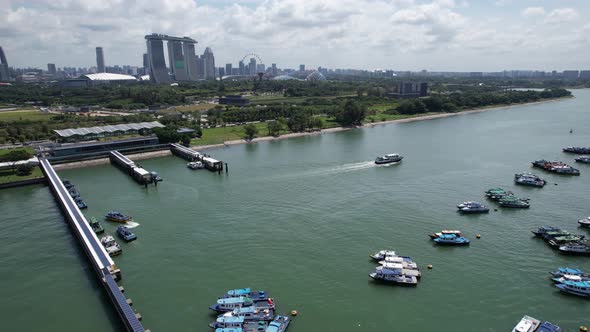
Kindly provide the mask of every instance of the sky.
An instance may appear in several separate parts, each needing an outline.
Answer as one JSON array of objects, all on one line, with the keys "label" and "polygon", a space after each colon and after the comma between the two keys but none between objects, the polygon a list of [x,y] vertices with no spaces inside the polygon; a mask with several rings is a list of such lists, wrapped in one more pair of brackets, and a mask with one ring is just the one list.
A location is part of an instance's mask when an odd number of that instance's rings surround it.
[{"label": "sky", "polygon": [[257,53],[265,64],[277,63],[280,68],[298,68],[300,63],[312,68],[322,67],[337,68],[450,71],[551,70],[590,69],[590,1],[586,0],[351,0],[53,0],[0,0],[0,41],[10,66],[46,68],[46,63],[54,63],[59,67],[67,66],[88,67],[96,65],[95,47],[103,46],[106,65],[141,65],[146,46],[144,36],[153,32],[179,36],[188,36],[198,40],[197,53],[202,53],[207,45],[214,51],[217,67],[232,62],[234,66],[248,53]]}]

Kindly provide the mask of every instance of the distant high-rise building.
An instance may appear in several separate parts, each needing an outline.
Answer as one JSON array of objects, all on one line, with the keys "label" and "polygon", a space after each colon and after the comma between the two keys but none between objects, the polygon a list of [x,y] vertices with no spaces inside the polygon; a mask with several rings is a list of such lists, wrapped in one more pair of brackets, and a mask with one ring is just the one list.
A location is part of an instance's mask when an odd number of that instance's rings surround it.
[{"label": "distant high-rise building", "polygon": [[274,63],[272,64],[271,75],[274,76],[278,76],[278,71],[276,63]]},{"label": "distant high-rise building", "polygon": [[242,61],[240,61],[239,64],[239,75],[246,75],[246,71],[244,62]]},{"label": "distant high-rise building", "polygon": [[204,57],[202,56],[197,56],[197,60],[196,58],[197,64],[197,75],[198,79],[205,79],[205,74]]},{"label": "distant high-rise building", "polygon": [[1,46],[0,49],[0,81],[7,81],[11,78],[9,73],[7,60],[4,52]]},{"label": "distant high-rise building", "polygon": [[232,75],[232,65],[231,63],[227,63],[225,66],[225,75]]},{"label": "distant high-rise building", "polygon": [[299,70],[300,72],[304,72],[305,70],[305,64],[300,64],[299,66]]},{"label": "distant high-rise building", "polygon": [[257,68],[256,59],[254,58],[250,58],[250,60],[248,72],[249,75],[256,75],[256,66]]},{"label": "distant high-rise building", "polygon": [[579,71],[577,70],[566,70],[564,71],[563,72],[563,78],[566,79],[573,80],[577,80],[579,76]]},{"label": "distant high-rise building", "polygon": [[257,73],[264,73],[265,71],[265,65],[263,64],[258,64],[257,67]]},{"label": "distant high-rise building", "polygon": [[[198,79],[199,72],[197,56],[195,54],[195,47],[196,41],[188,37],[176,37],[154,33],[145,37],[147,44],[147,60],[149,69],[145,72],[149,72],[151,80],[157,83],[166,83],[170,82],[172,78],[176,80],[183,81],[194,80]],[[167,67],[164,52],[164,41],[167,41],[167,49],[168,53],[169,67]]]},{"label": "distant high-rise building", "polygon": [[203,58],[205,79],[214,79],[215,77],[215,62],[213,53],[210,47],[206,47],[202,57]]},{"label": "distant high-rise building", "polygon": [[219,67],[217,71],[218,71],[218,76],[221,77],[225,76],[225,68],[223,67]]},{"label": "distant high-rise building", "polygon": [[183,52],[188,79],[191,81],[194,81],[198,79],[197,74],[197,64],[195,50],[195,44],[193,43],[183,42]]},{"label": "distant high-rise building", "polygon": [[173,40],[169,40],[167,43],[169,55],[169,59],[171,72],[175,80],[180,81],[188,81],[188,73],[183,52],[183,43],[179,41]]},{"label": "distant high-rise building", "polygon": [[97,70],[100,74],[101,73],[105,72],[105,63],[103,49],[102,47],[96,47],[96,54]]},{"label": "distant high-rise building", "polygon": [[149,74],[149,57],[147,53],[144,53],[143,56],[143,65],[144,73]]},{"label": "distant high-rise building", "polygon": [[147,41],[148,57],[150,72],[150,80],[156,83],[170,83],[170,78],[166,65],[163,46],[163,40],[155,38],[148,38],[146,37]]},{"label": "distant high-rise building", "polygon": [[48,63],[47,66],[47,70],[49,74],[55,76],[57,72],[56,67],[56,65],[52,63]]}]

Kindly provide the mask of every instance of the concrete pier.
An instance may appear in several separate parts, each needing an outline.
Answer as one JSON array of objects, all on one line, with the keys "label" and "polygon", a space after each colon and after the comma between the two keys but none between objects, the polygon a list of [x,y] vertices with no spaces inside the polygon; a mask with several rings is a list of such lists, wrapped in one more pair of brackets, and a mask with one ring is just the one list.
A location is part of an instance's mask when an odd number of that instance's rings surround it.
[{"label": "concrete pier", "polygon": [[147,186],[147,184],[154,182],[151,173],[144,169],[138,166],[132,161],[121,153],[117,151],[112,151],[109,153],[109,157],[112,163],[116,165],[131,176],[138,182]]},{"label": "concrete pier", "polygon": [[115,280],[121,278],[120,270],[116,266],[102,245],[86,219],[77,206],[48,160],[40,159],[40,167],[46,178],[49,186],[55,198],[71,228],[88,258],[101,284],[104,288],[113,306],[121,320],[126,330],[130,332],[145,332],[144,328],[137,318],[135,313],[129,304]]},{"label": "concrete pier", "polygon": [[220,173],[223,169],[224,162],[220,161],[181,145],[180,144],[172,143],[170,147],[172,153],[186,160],[191,161],[201,161],[208,170]]}]

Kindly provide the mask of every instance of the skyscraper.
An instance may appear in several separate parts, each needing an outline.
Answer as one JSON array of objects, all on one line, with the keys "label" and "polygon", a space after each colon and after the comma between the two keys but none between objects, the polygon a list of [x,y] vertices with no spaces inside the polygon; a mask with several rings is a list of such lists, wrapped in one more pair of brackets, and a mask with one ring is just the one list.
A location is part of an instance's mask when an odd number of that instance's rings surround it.
[{"label": "skyscraper", "polygon": [[102,47],[96,47],[96,54],[97,70],[100,74],[101,73],[105,72],[105,65],[103,49]]},{"label": "skyscraper", "polygon": [[56,65],[52,63],[48,63],[47,65],[47,69],[49,74],[55,76],[57,72],[56,67]]},{"label": "skyscraper", "polygon": [[145,74],[149,74],[149,57],[147,53],[144,53],[143,56],[143,66],[144,72]]},{"label": "skyscraper", "polygon": [[[149,64],[150,79],[157,83],[168,83],[172,79],[181,81],[194,80],[198,79],[199,71],[197,59],[194,46],[197,42],[193,39],[188,37],[176,37],[154,33],[145,36],[148,53],[147,59]],[[167,68],[164,53],[164,41],[167,41],[169,68]]]},{"label": "skyscraper", "polygon": [[214,79],[215,77],[215,62],[213,53],[210,47],[206,47],[202,57],[203,58],[205,79]]},{"label": "skyscraper", "polygon": [[164,53],[163,46],[163,40],[155,38],[153,39],[146,36],[147,42],[148,56],[150,71],[150,80],[156,83],[166,83],[170,82],[170,78],[166,66]]},{"label": "skyscraper", "polygon": [[204,57],[202,56],[197,56],[196,63],[197,61],[197,78],[200,79],[205,79],[205,74]]},{"label": "skyscraper", "polygon": [[0,81],[7,81],[10,79],[9,75],[7,59],[1,46],[0,49]]},{"label": "skyscraper", "polygon": [[249,69],[248,71],[249,75],[256,75],[256,69],[257,65],[256,60],[255,58],[250,58]]},{"label": "skyscraper", "polygon": [[227,63],[225,66],[225,75],[232,75],[232,65],[231,63]]},{"label": "skyscraper", "polygon": [[278,75],[278,71],[276,63],[273,63],[272,66],[271,72],[272,76],[276,76]]},{"label": "skyscraper", "polygon": [[305,70],[305,66],[304,64],[300,64],[299,66],[299,70],[300,72],[304,72]]},{"label": "skyscraper", "polygon": [[187,70],[188,80],[193,81],[198,80],[197,71],[198,73],[197,66],[197,57],[195,53],[195,44],[193,43],[183,42],[183,51],[185,63],[185,66]]},{"label": "skyscraper", "polygon": [[245,65],[243,61],[239,61],[239,75],[246,75],[246,72]]}]

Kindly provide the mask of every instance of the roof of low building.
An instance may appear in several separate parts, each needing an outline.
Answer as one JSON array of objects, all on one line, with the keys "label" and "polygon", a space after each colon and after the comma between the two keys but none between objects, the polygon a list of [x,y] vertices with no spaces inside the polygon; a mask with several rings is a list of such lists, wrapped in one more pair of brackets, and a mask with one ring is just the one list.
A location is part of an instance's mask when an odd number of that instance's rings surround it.
[{"label": "roof of low building", "polygon": [[145,129],[162,128],[166,126],[156,121],[152,122],[148,122],[134,123],[114,125],[100,126],[83,128],[75,128],[58,130],[54,130],[55,133],[61,137],[82,136],[93,134],[98,134],[107,132],[111,133],[119,131],[126,132],[124,131]]},{"label": "roof of low building", "polygon": [[133,76],[129,75],[118,74],[112,73],[97,73],[93,74],[88,74],[83,76],[89,79],[89,80],[96,81],[113,81],[132,80],[137,80],[137,78]]}]

